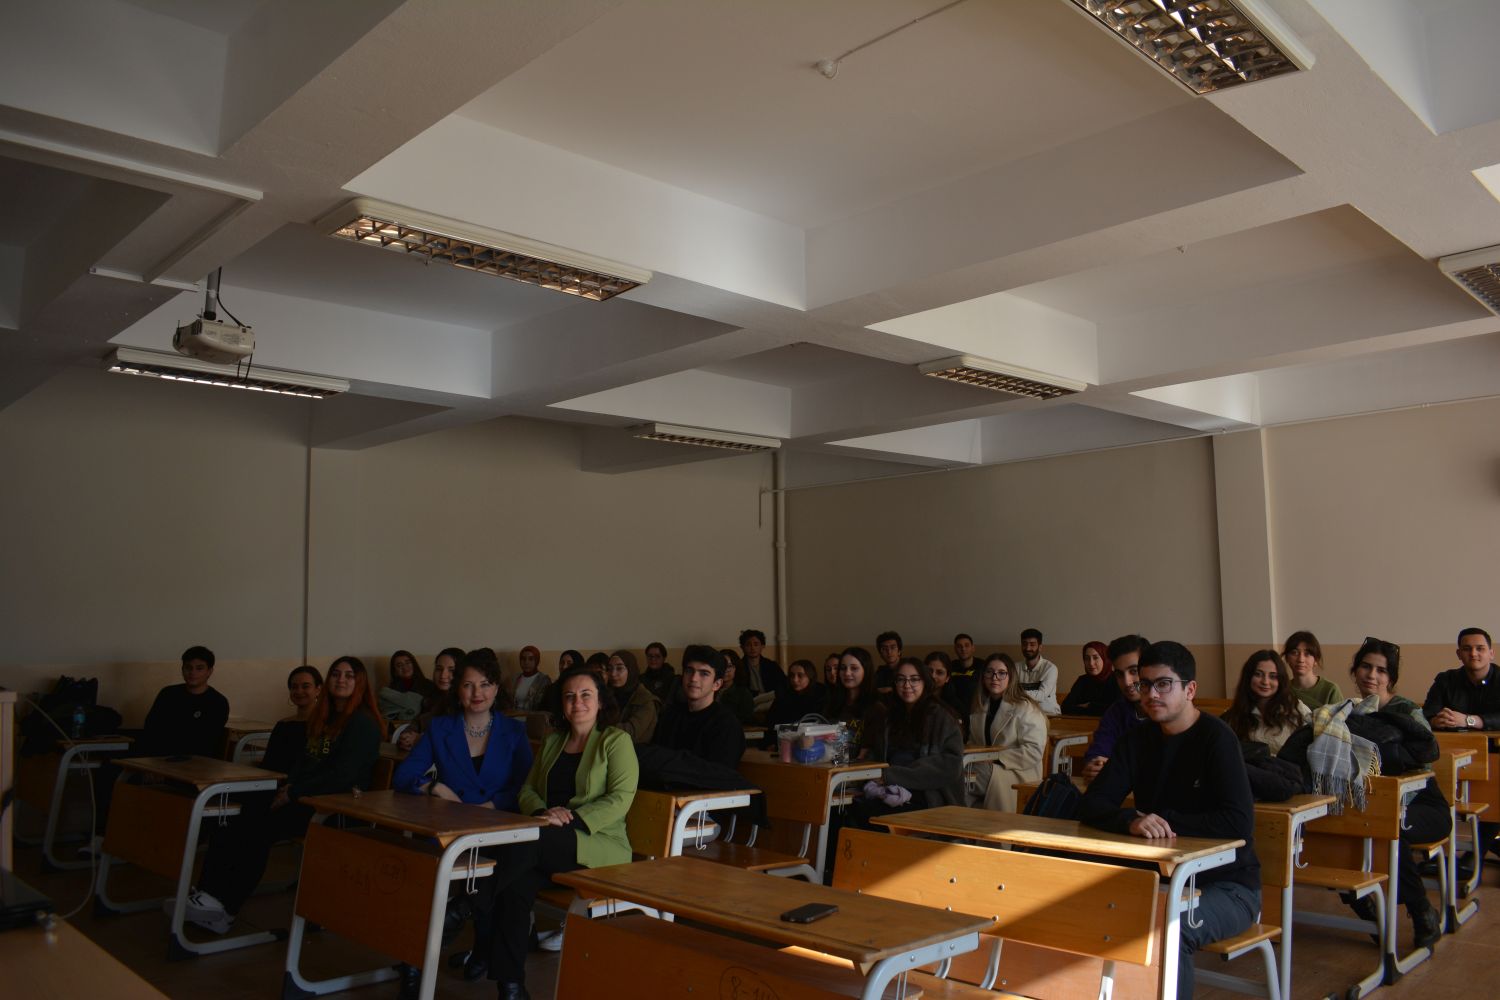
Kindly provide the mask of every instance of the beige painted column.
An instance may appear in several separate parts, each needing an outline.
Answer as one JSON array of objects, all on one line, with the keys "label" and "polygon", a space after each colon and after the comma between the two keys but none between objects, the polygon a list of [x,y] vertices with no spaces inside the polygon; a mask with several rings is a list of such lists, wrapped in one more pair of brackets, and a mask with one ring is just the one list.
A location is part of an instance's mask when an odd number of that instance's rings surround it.
[{"label": "beige painted column", "polygon": [[1226,695],[1232,696],[1241,665],[1252,651],[1274,646],[1280,635],[1275,613],[1270,517],[1264,431],[1258,429],[1214,436],[1213,449],[1219,552],[1219,569]]}]

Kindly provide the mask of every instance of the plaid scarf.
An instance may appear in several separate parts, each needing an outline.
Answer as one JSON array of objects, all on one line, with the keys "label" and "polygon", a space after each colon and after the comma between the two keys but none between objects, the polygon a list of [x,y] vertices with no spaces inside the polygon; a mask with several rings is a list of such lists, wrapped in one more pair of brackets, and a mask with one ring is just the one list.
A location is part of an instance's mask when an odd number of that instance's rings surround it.
[{"label": "plaid scarf", "polygon": [[1346,721],[1351,714],[1365,714],[1379,710],[1379,700],[1372,696],[1360,702],[1348,698],[1340,703],[1322,706],[1314,710],[1312,722],[1314,737],[1309,746],[1307,757],[1313,780],[1313,792],[1332,795],[1335,799],[1329,810],[1336,815],[1341,814],[1346,803],[1362,810],[1365,806],[1370,776],[1380,774],[1378,748],[1370,741],[1351,732]]}]

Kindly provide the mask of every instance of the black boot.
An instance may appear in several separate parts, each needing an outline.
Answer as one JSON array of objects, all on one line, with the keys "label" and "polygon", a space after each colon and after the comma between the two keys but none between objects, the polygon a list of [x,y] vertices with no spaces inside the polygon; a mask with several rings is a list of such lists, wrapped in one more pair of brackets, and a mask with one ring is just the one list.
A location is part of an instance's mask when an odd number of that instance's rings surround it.
[{"label": "black boot", "polygon": [[1415,948],[1432,947],[1442,935],[1440,915],[1437,910],[1424,900],[1425,909],[1411,914],[1414,936],[1413,942]]},{"label": "black boot", "polygon": [[475,982],[486,977],[489,970],[488,957],[476,949],[470,952],[463,966],[463,979],[468,982]]},{"label": "black boot", "polygon": [[523,983],[511,982],[498,984],[498,997],[502,1000],[530,1000],[530,996]]},{"label": "black boot", "polygon": [[406,963],[401,963],[398,970],[400,976],[397,1000],[417,1000],[420,992],[422,970]]},{"label": "black boot", "polygon": [[454,969],[460,969],[465,966],[473,951],[460,951],[450,955],[447,961],[448,967]]},{"label": "black boot", "polygon": [[[1379,928],[1379,914],[1374,900],[1370,896],[1356,897],[1351,893],[1340,893],[1341,900],[1351,907],[1351,908],[1360,919],[1374,924]],[[1378,947],[1381,943],[1379,932],[1372,932],[1369,937]]]},{"label": "black boot", "polygon": [[461,930],[464,924],[473,914],[472,903],[466,894],[460,893],[449,900],[446,908],[441,939],[444,946],[451,944]]}]

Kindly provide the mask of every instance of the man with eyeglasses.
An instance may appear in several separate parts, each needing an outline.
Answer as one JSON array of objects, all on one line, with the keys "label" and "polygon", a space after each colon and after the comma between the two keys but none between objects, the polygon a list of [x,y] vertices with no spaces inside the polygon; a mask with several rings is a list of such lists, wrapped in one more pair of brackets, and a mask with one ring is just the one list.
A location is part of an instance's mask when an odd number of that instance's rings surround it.
[{"label": "man with eyeglasses", "polygon": [[[1429,719],[1434,729],[1463,730],[1500,730],[1500,678],[1494,666],[1492,641],[1488,631],[1478,627],[1467,627],[1458,633],[1456,653],[1461,665],[1438,674],[1430,687],[1423,705],[1423,715]],[[1500,845],[1496,839],[1500,832],[1500,823],[1492,821],[1480,823],[1480,837],[1488,852],[1500,856]]]},{"label": "man with eyeglasses", "polygon": [[1127,733],[1145,720],[1138,688],[1140,655],[1149,645],[1148,640],[1141,636],[1132,634],[1116,638],[1107,646],[1107,654],[1113,666],[1114,677],[1122,695],[1106,709],[1085,752],[1081,775],[1090,780],[1099,774],[1120,739]]},{"label": "man with eyeglasses", "polygon": [[[1204,945],[1238,934],[1250,926],[1261,909],[1260,866],[1253,847],[1254,803],[1238,739],[1222,720],[1195,707],[1196,663],[1190,651],[1177,642],[1164,641],[1149,645],[1139,659],[1141,703],[1152,725],[1139,726],[1126,736],[1084,795],[1079,818],[1089,826],[1152,840],[1184,836],[1245,840],[1231,863],[1197,875],[1200,896],[1191,920],[1182,920],[1178,972],[1178,996],[1192,998],[1194,977],[1193,954]],[[1135,795],[1135,808],[1121,808],[1130,794]]]},{"label": "man with eyeglasses", "polygon": [[1022,659],[1017,665],[1017,678],[1022,688],[1037,702],[1043,713],[1049,716],[1058,716],[1061,710],[1056,697],[1058,669],[1054,663],[1042,656],[1043,633],[1036,628],[1027,628],[1020,633]]}]

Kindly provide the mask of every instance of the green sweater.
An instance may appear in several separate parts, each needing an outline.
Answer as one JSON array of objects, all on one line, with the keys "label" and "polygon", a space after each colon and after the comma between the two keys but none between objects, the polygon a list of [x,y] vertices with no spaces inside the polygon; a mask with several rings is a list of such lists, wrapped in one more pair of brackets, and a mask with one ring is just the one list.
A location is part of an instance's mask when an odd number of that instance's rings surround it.
[{"label": "green sweater", "polygon": [[[576,777],[576,793],[566,805],[584,825],[577,832],[577,859],[580,865],[591,868],[631,862],[633,857],[626,828],[626,816],[633,802],[638,782],[638,760],[631,737],[621,730],[612,727],[604,730],[594,729],[585,744]],[[520,811],[528,816],[545,811],[548,774],[560,756],[567,738],[566,733],[552,733],[546,739],[519,794]]]},{"label": "green sweater", "polygon": [[1324,677],[1320,677],[1314,685],[1307,689],[1299,688],[1293,683],[1293,690],[1297,698],[1311,710],[1325,705],[1338,703],[1343,700],[1344,696],[1336,684]]}]

